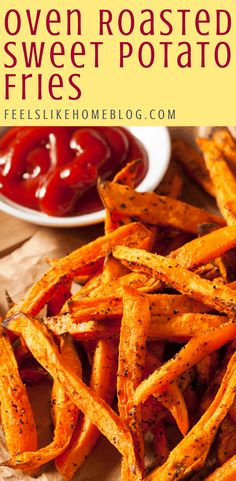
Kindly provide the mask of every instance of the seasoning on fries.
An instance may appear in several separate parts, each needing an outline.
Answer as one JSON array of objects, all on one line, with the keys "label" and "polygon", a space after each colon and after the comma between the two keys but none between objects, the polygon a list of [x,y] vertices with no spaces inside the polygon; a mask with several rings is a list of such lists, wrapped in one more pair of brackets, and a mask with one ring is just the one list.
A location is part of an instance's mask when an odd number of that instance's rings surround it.
[{"label": "seasoning on fries", "polygon": [[213,140],[205,139],[197,139],[199,147],[203,150],[206,166],[209,171],[210,176],[216,192],[216,199],[218,206],[228,225],[235,225],[236,221],[235,193],[236,187],[236,180],[234,175],[227,163],[223,155],[222,151],[218,148]]},{"label": "seasoning on fries", "polygon": [[152,192],[142,193],[133,191],[129,187],[110,182],[104,182],[100,181],[99,186],[99,191],[106,208],[119,214],[128,215],[132,218],[148,224],[159,226],[166,226],[196,235],[198,226],[205,223],[214,223],[220,226],[226,225],[223,219],[215,215],[209,213],[203,210],[170,197],[161,196]]},{"label": "seasoning on fries", "polygon": [[174,159],[182,165],[184,169],[190,177],[198,183],[206,192],[214,197],[215,195],[215,190],[204,162],[203,156],[192,146],[184,139],[175,139],[172,146]]},{"label": "seasoning on fries", "polygon": [[[111,182],[100,180],[99,191],[105,207],[105,235],[53,263],[50,268],[10,310],[0,330],[0,351],[1,417],[10,459],[3,462],[4,466],[31,472],[52,459],[63,480],[70,481],[89,455],[102,434],[115,446],[122,456],[121,481],[169,481],[194,480],[196,472],[204,481],[233,481],[236,477],[236,317],[236,275],[232,266],[236,245],[236,227],[234,219],[236,192],[233,164],[236,158],[236,143],[227,129],[217,129],[211,139],[198,140],[203,155],[180,139],[174,140],[174,158],[179,164],[172,163],[166,176],[156,193],[139,193],[133,190],[140,163],[139,159],[133,160]],[[25,384],[27,369],[31,380],[47,375],[52,382],[51,411],[54,429],[52,442],[40,449],[37,446],[37,431]],[[221,215],[216,215],[182,201],[184,177],[180,167],[216,199]],[[153,454],[152,470],[146,468],[146,434]],[[30,361],[29,370],[24,364],[24,360]],[[78,282],[82,278],[84,284],[78,289]],[[165,245],[165,236],[172,241]]]}]

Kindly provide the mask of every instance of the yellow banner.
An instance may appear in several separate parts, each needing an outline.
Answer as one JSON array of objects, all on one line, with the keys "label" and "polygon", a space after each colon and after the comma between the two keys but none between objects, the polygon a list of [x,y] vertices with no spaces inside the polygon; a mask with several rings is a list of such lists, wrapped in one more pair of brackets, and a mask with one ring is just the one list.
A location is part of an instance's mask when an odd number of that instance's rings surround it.
[{"label": "yellow banner", "polygon": [[1,6],[0,17],[0,125],[7,125],[99,124],[142,125],[214,125],[221,124],[234,125],[236,108],[235,91],[236,67],[236,10],[234,0],[217,1],[209,0],[202,2],[194,0],[129,0],[91,1],[79,0],[42,1],[12,0]]}]

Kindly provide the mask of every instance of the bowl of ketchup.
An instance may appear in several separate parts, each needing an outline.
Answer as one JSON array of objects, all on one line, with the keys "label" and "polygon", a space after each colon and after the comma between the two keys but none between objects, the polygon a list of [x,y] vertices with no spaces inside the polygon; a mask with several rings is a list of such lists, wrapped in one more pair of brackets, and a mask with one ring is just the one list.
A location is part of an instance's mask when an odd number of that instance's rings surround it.
[{"label": "bowl of ketchup", "polygon": [[35,127],[15,127],[7,129],[2,129],[0,140],[0,210],[29,222],[41,225],[55,227],[67,227],[88,225],[104,221],[104,210],[97,191],[97,178],[112,180],[119,171],[128,163],[134,160],[139,160],[139,167],[136,179],[136,190],[141,191],[151,191],[155,189],[164,175],[168,165],[170,156],[170,140],[167,128],[163,127],[107,127],[103,126],[83,127],[51,127],[45,126]]}]

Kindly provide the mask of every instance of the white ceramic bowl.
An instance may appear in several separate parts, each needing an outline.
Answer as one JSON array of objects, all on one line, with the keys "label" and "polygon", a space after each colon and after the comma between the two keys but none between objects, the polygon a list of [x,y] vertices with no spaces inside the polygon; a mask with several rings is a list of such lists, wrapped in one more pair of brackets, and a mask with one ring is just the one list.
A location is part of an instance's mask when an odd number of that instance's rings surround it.
[{"label": "white ceramic bowl", "polygon": [[[149,165],[147,173],[144,179],[138,186],[136,190],[141,192],[152,191],[158,186],[164,175],[169,164],[171,148],[170,136],[167,127],[131,127],[127,128],[143,143],[147,151],[149,159]],[[63,227],[63,228],[79,226],[84,226],[101,222],[104,220],[104,210],[99,211],[87,214],[67,217],[59,217],[49,216],[41,212],[30,209],[15,203],[4,196],[0,194],[0,210],[13,216],[28,222],[44,226],[55,227]]]}]

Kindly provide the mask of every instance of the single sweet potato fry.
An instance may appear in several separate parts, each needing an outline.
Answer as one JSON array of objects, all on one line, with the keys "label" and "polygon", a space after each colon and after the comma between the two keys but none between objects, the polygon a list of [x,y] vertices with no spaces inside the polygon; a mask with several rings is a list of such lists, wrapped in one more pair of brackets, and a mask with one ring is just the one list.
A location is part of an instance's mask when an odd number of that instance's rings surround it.
[{"label": "single sweet potato fry", "polygon": [[[117,386],[118,406],[120,416],[129,427],[132,435],[137,461],[140,471],[140,478],[144,478],[144,444],[141,427],[141,406],[134,410],[134,403],[133,398],[135,390],[141,381],[146,360],[146,345],[147,335],[150,319],[149,303],[145,296],[128,287],[124,288],[123,303],[123,315],[121,323],[119,350]],[[127,457],[122,461],[122,481],[127,481],[133,479],[133,474],[127,462]]]},{"label": "single sweet potato fry", "polygon": [[170,385],[169,383],[167,390],[162,393],[158,396],[158,400],[172,415],[175,420],[180,431],[183,435],[187,434],[189,428],[189,424],[188,413],[184,399],[182,394],[177,384],[173,381]]},{"label": "single sweet potato fry", "polygon": [[[54,440],[55,438],[56,431],[59,427],[59,433],[60,431],[60,422],[64,415],[64,410],[63,403],[66,403],[68,406],[68,411],[72,410],[72,415],[73,417],[73,412],[78,414],[78,409],[71,402],[68,396],[63,389],[60,384],[55,381],[53,385],[51,397],[51,414],[53,422],[55,427]],[[59,346],[61,355],[64,360],[68,362],[68,364],[72,370],[76,373],[76,375],[82,378],[82,368],[79,356],[76,350],[72,337],[67,333],[66,333],[58,339]],[[71,424],[77,424],[71,420]]]},{"label": "single sweet potato fry", "polygon": [[184,139],[179,138],[173,140],[172,146],[173,152],[173,157],[176,161],[180,163],[188,175],[194,180],[209,194],[214,197],[215,195],[215,190],[211,180],[202,155],[191,145]]},{"label": "single sweet potato fry", "polygon": [[216,196],[216,200],[219,208],[228,225],[236,225],[236,209],[235,202],[236,182],[236,178],[230,169],[221,152],[213,141],[208,139],[200,138],[196,140],[203,152],[206,165],[211,177],[212,182],[215,188]]},{"label": "single sweet potato fry", "polygon": [[30,449],[37,450],[37,433],[32,410],[25,387],[21,380],[18,370],[17,364],[10,341],[5,330],[0,327],[0,356],[1,360],[0,367],[1,408],[1,420],[8,449],[11,455],[14,456]]},{"label": "single sweet potato fry", "polygon": [[[129,187],[134,188],[139,170],[142,163],[139,159],[130,162],[123,167],[116,175],[113,180],[114,183],[116,183],[129,186]],[[105,208],[105,231],[106,235],[112,232],[121,226],[132,222],[129,216],[123,214],[119,214],[115,212],[111,212],[111,211]]]},{"label": "single sweet potato fry", "polygon": [[217,129],[213,131],[212,139],[215,143],[217,147],[221,150],[224,156],[228,162],[235,175],[236,171],[236,141],[227,128],[220,128],[222,129]]},{"label": "single sweet potato fry", "polygon": [[[211,328],[215,328],[228,322],[228,318],[226,316],[195,313],[185,313],[181,314],[177,314],[172,317],[166,316],[152,316],[148,332],[148,341],[154,341],[159,340],[184,343],[191,339],[192,337],[202,333]],[[73,338],[79,341],[96,341],[100,339],[114,339],[118,338],[120,331],[120,318],[114,318],[112,320],[89,321],[81,323],[75,323],[68,315],[42,319],[48,328],[57,335],[61,335],[67,332],[71,334]]]},{"label": "single sweet potato fry", "polygon": [[208,262],[221,256],[226,252],[236,246],[236,226],[228,226],[223,228],[215,230],[203,236],[193,240],[189,242],[175,251],[171,252],[169,255],[170,258],[175,259],[181,265],[187,268],[192,269],[196,266],[208,263]]},{"label": "single sweet potato fry", "polygon": [[[67,314],[70,314],[70,320],[73,320],[77,323],[95,320],[102,320],[107,318],[122,317],[123,307],[122,297],[111,297],[97,298],[92,297],[78,301],[76,300],[69,300],[68,305]],[[204,304],[184,295],[160,294],[145,294],[146,299],[147,298],[152,316],[172,316],[179,314],[190,312],[205,312],[208,308]],[[104,293],[106,292],[104,288]]]},{"label": "single sweet potato fry", "polygon": [[203,313],[207,311],[207,306],[200,302],[199,302],[192,298],[184,295],[179,294],[163,294],[145,294],[149,302],[149,306],[151,311],[152,316],[165,316],[169,317],[175,316],[179,314],[190,313]]},{"label": "single sweet potato fry", "polygon": [[158,195],[152,192],[142,193],[134,191],[128,187],[108,182],[100,182],[99,187],[99,191],[104,204],[110,211],[114,211],[125,215],[129,215],[133,220],[138,219],[145,223],[160,226],[169,226],[175,229],[191,233],[196,234],[198,230],[198,226],[205,223],[214,223],[220,226],[225,225],[225,222],[220,218],[201,209],[172,198]]},{"label": "single sweet potato fry", "polygon": [[112,318],[121,317],[123,308],[121,298],[113,297],[104,298],[100,299],[91,297],[92,298],[77,301],[73,300],[69,301],[68,306],[68,310],[66,315],[70,315],[70,320],[73,320],[77,323],[95,320],[102,320],[106,318]]},{"label": "single sweet potato fry", "polygon": [[135,159],[126,164],[115,176],[113,180],[114,183],[116,183],[129,186],[129,187],[134,188],[136,183],[137,177],[138,171],[139,173],[140,168],[142,168],[142,161],[139,159]]},{"label": "single sweet potato fry", "polygon": [[229,411],[229,414],[234,423],[236,424],[236,397]]},{"label": "single sweet potato fry", "polygon": [[152,317],[148,333],[148,340],[163,340],[173,342],[179,342],[181,343],[186,342],[196,335],[201,334],[207,330],[212,328],[216,328],[223,324],[227,323],[230,320],[225,316],[196,313],[184,313],[182,314],[177,314],[170,318],[163,316],[156,316]]}]

